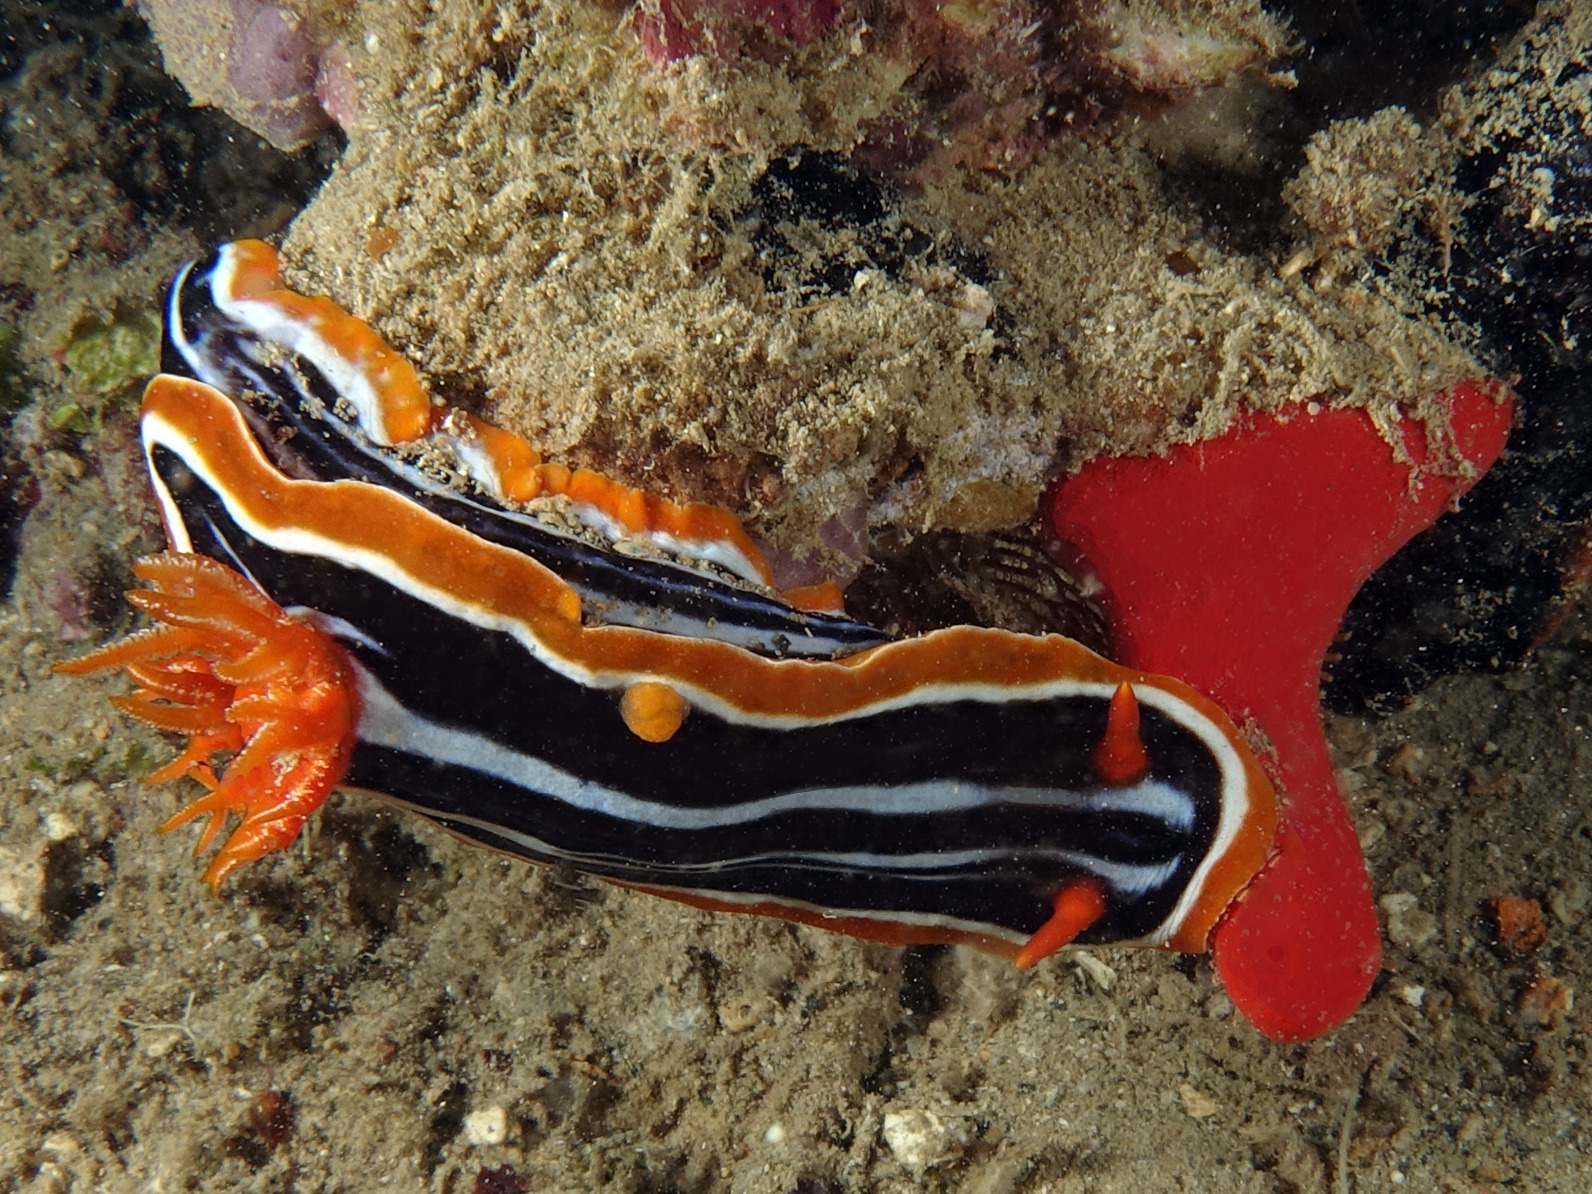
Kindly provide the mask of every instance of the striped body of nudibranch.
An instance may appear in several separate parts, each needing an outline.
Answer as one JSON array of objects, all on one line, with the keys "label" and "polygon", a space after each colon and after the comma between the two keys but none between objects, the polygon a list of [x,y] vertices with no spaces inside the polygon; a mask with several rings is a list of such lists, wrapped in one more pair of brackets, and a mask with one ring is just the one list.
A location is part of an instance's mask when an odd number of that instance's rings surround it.
[{"label": "striped body of nudibranch", "polygon": [[[837,613],[798,609],[771,590],[755,547],[726,511],[661,503],[600,478],[545,465],[523,441],[432,403],[409,366],[366,326],[328,302],[282,290],[270,249],[246,242],[178,275],[169,302],[165,368],[146,391],[140,427],[170,545],[234,568],[341,655],[357,710],[351,739],[326,740],[344,767],[333,782],[386,795],[476,842],[702,906],[776,915],[885,941],[971,943],[1029,962],[1072,940],[1204,949],[1212,927],[1265,861],[1275,819],[1271,788],[1241,736],[1216,706],[1177,681],[1120,668],[1069,639],[960,626],[901,641]],[[180,703],[188,675],[242,676],[264,648],[249,638],[210,648],[190,628],[230,621],[222,606],[239,598],[207,563],[179,582],[193,610],[171,614],[178,638],[146,631],[140,709]],[[125,643],[71,666],[76,672],[129,663]],[[283,708],[301,709],[316,691],[275,693]],[[179,584],[164,562],[148,567],[157,584]]]}]

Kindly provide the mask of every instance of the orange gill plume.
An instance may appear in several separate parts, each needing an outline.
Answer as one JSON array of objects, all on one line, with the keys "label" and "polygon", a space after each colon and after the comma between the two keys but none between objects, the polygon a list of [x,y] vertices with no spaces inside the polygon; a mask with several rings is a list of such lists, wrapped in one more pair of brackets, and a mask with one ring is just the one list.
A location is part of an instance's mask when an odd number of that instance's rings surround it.
[{"label": "orange gill plume", "polygon": [[[214,889],[238,867],[291,844],[349,767],[359,710],[353,672],[341,648],[323,631],[288,614],[237,572],[205,556],[165,552],[137,561],[133,572],[153,587],[128,593],[128,601],[160,623],[80,659],[58,664],[56,671],[77,676],[122,667],[137,687],[131,695],[113,698],[123,711],[155,727],[187,735],[188,745],[177,758],[144,779],[158,784],[190,774],[211,790],[164,823],[163,832],[206,814],[210,820],[194,852],[206,851],[234,813],[242,817],[202,876]],[[232,755],[219,776],[210,759],[222,751]]]}]

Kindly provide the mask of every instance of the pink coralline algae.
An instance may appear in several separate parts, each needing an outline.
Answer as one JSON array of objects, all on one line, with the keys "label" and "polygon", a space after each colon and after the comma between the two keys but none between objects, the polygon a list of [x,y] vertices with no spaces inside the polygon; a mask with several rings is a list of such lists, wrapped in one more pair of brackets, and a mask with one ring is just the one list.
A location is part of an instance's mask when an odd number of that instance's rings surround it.
[{"label": "pink coralline algae", "polygon": [[1273,857],[1214,933],[1213,956],[1233,1003],[1263,1034],[1280,1041],[1306,1041],[1331,1029],[1359,1008],[1380,965],[1380,939],[1365,864],[1328,755],[1319,712],[1320,669],[1350,601],[1371,573],[1409,539],[1432,524],[1497,459],[1508,432],[1513,405],[1490,386],[1467,383],[1440,397],[1445,433],[1429,441],[1426,426],[1407,417],[1392,428],[1390,444],[1364,411],[1347,409],[1247,418],[1228,434],[1156,457],[1099,459],[1059,486],[1046,510],[1055,533],[1079,550],[1102,584],[1121,663],[1178,677],[1210,694],[1235,719],[1259,729],[1275,753],[1268,766],[1284,802]]},{"label": "pink coralline algae", "polygon": [[292,151],[305,146],[326,128],[329,115],[346,129],[359,111],[347,49],[320,41],[302,16],[284,7],[252,0],[139,0],[139,8],[155,32],[167,69],[186,88],[196,104],[216,106],[281,150]]},{"label": "pink coralline algae", "polygon": [[822,68],[827,74],[858,61],[858,87],[869,88],[874,78],[906,80],[877,97],[878,116],[865,127],[857,159],[880,172],[930,181],[955,167],[1010,170],[1059,138],[1079,135],[1114,115],[1149,112],[1224,81],[1235,72],[1264,69],[1286,48],[1285,28],[1250,0],[1192,16],[1176,3],[1129,4],[1119,0],[968,0],[953,4],[927,0],[640,0],[634,20],[647,56],[661,68],[692,55],[732,66],[746,58],[776,62],[830,34],[842,52]]},{"label": "pink coralline algae", "polygon": [[324,114],[313,97],[318,49],[302,30],[298,19],[282,8],[249,0],[231,0],[235,23],[231,39],[227,77],[237,95],[249,105],[251,114],[259,123],[257,130],[274,144],[290,144],[309,139],[325,122]]},{"label": "pink coralline algae", "polygon": [[79,581],[64,570],[52,573],[46,585],[46,600],[57,621],[57,637],[61,642],[72,643],[85,641],[92,635],[87,619],[88,596]]},{"label": "pink coralline algae", "polygon": [[829,32],[841,14],[843,0],[643,0],[637,11],[637,24],[647,56],[655,63],[671,62],[698,52],[712,51],[726,58],[762,51],[771,38],[795,46],[807,45]]}]

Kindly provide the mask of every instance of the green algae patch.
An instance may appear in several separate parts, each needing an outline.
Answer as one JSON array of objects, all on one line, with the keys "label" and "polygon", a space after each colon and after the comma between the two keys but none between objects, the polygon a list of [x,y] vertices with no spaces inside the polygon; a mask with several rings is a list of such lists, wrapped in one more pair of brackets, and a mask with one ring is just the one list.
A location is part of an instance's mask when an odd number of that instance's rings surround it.
[{"label": "green algae patch", "polygon": [[135,402],[145,380],[158,371],[162,327],[158,315],[146,309],[119,315],[112,321],[93,321],[80,325],[63,349],[60,358],[71,379],[71,388],[83,397],[60,404],[49,413],[48,422],[52,428],[86,434],[99,430],[107,406]]},{"label": "green algae patch", "polygon": [[105,397],[114,396],[158,371],[161,330],[160,318],[151,311],[141,310],[106,323],[97,321],[79,328],[64,348],[61,360],[72,376],[77,389]]}]

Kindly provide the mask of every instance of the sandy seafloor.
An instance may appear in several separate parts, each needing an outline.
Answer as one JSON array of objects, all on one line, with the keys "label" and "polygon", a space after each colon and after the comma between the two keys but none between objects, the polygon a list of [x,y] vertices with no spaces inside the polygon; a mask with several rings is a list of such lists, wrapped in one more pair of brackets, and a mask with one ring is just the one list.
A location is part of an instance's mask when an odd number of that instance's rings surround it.
[{"label": "sandy seafloor", "polygon": [[[217,898],[199,883],[191,830],[155,833],[184,794],[141,787],[133,777],[171,746],[110,709],[103,684],[52,677],[50,663],[127,620],[104,596],[126,581],[125,558],[158,545],[122,409],[92,439],[31,431],[20,454],[34,488],[11,599],[0,616],[0,1189],[26,1191],[749,1191],[1124,1191],[1585,1191],[1591,1184],[1588,996],[1592,946],[1592,619],[1584,603],[1518,673],[1445,679],[1385,719],[1328,718],[1329,737],[1388,919],[1384,970],[1364,1008],[1327,1038],[1297,1047],[1266,1042],[1237,1016],[1204,959],[1100,950],[1053,959],[1027,975],[962,949],[890,949],[772,921],[707,914],[491,856],[363,796],[337,796],[291,852],[249,868]],[[84,293],[133,294],[195,245],[188,231],[158,231],[120,277],[102,261]],[[1546,942],[1525,955],[1495,945],[1488,900],[1534,897],[1546,911]],[[56,410],[71,394],[36,376],[35,410]],[[81,184],[75,227],[95,196]]]},{"label": "sandy seafloor", "polygon": [[[54,632],[11,612],[3,626],[4,850],[44,861],[52,926],[5,925],[9,967],[0,973],[0,1186],[25,1190],[491,1190],[475,1183],[481,1169],[510,1166],[536,1190],[914,1191],[1585,1191],[1589,1172],[1588,1021],[1577,1011],[1542,1026],[1521,1011],[1527,985],[1546,974],[1583,993],[1592,974],[1592,822],[1583,796],[1592,780],[1592,641],[1583,615],[1519,675],[1446,680],[1382,723],[1335,718],[1330,735],[1380,893],[1408,893],[1415,906],[1368,1003],[1344,1027],[1307,1046],[1273,1045],[1239,1020],[1203,961],[1104,950],[1049,962],[1028,975],[966,950],[895,950],[771,921],[702,913],[498,859],[363,798],[338,797],[290,854],[253,868],[219,900],[200,886],[185,834],[155,834],[174,797],[110,778],[127,746],[154,738],[109,715],[95,686],[50,677]],[[1523,959],[1493,948],[1482,902],[1501,894],[1533,894],[1549,909],[1547,944]],[[259,1099],[269,1090],[291,1100],[293,1129],[273,1148],[261,1133]]]}]

